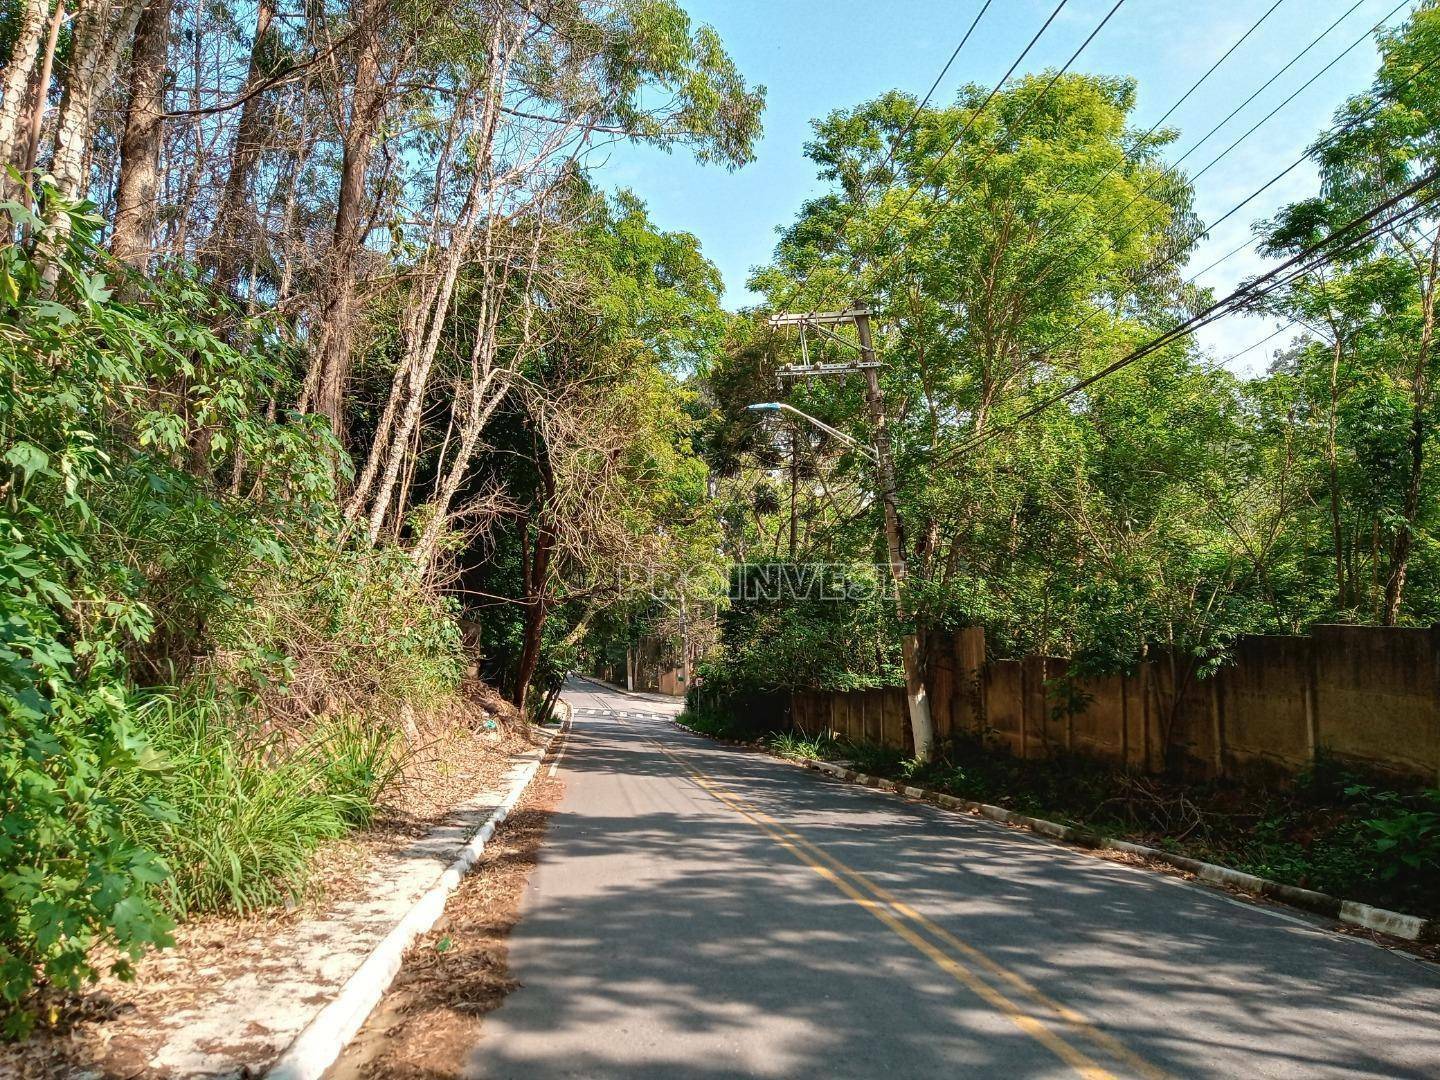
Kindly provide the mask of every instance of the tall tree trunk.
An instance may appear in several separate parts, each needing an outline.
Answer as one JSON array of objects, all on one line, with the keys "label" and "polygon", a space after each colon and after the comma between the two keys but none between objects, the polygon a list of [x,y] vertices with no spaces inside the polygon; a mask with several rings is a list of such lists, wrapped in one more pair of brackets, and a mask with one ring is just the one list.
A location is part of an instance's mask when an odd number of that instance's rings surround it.
[{"label": "tall tree trunk", "polygon": [[529,687],[539,663],[545,622],[548,616],[550,560],[556,538],[553,530],[547,522],[547,507],[554,494],[554,478],[543,448],[538,455],[543,500],[535,515],[535,536],[533,544],[528,543],[529,522],[524,522],[522,538],[522,563],[526,604],[521,653],[517,666],[516,681],[512,691],[512,701],[519,709],[524,710]]},{"label": "tall tree trunk", "polygon": [[[0,169],[7,165],[21,165],[23,160],[18,156],[23,143],[24,130],[22,123],[27,95],[45,29],[49,7],[47,0],[22,0],[14,45],[6,66],[0,77]],[[8,180],[2,186],[8,188]]]},{"label": "tall tree trunk", "polygon": [[788,560],[794,562],[797,556],[797,504],[799,476],[798,437],[792,431],[791,446],[790,479],[788,527]]},{"label": "tall tree trunk", "polygon": [[290,301],[294,282],[298,233],[299,188],[314,145],[309,111],[304,105],[309,93],[310,82],[308,76],[299,90],[300,118],[298,132],[289,156],[289,176],[281,222],[280,259],[280,273],[276,294],[276,306],[283,309]]},{"label": "tall tree trunk", "polygon": [[[460,271],[470,256],[483,191],[489,191],[484,201],[485,230],[482,258],[488,263],[493,254],[497,222],[492,167],[493,151],[506,79],[515,49],[504,49],[503,25],[498,19],[492,28],[487,54],[487,88],[475,135],[471,182],[446,246],[438,278],[428,283],[407,322],[403,336],[407,346],[376,429],[368,459],[344,513],[348,521],[358,517],[368,499],[371,503],[368,534],[373,544],[388,512],[403,455],[420,418],[431,371]],[[440,194],[443,176],[437,171],[435,208],[431,224],[431,244],[426,260],[427,267],[442,242],[440,228]],[[449,160],[450,140],[448,136],[441,167]],[[407,494],[402,488],[397,498],[403,506]]]},{"label": "tall tree trunk", "polygon": [[1410,467],[1402,511],[1403,523],[1393,542],[1389,574],[1386,584],[1383,620],[1385,625],[1395,625],[1398,621],[1420,507],[1420,499],[1423,480],[1424,446],[1429,430],[1429,410],[1432,382],[1430,367],[1435,327],[1437,277],[1440,273],[1440,235],[1431,241],[1428,272],[1422,294],[1423,323],[1412,380],[1412,419],[1408,444]]},{"label": "tall tree trunk", "polygon": [[329,419],[333,433],[344,437],[344,395],[352,360],[353,334],[357,303],[356,270],[364,240],[366,180],[369,161],[385,99],[379,81],[380,36],[377,24],[378,0],[368,0],[358,12],[356,33],[358,53],[348,117],[342,140],[342,155],[334,232],[328,267],[329,281],[320,322],[320,350],[307,389],[313,396],[314,409]]},{"label": "tall tree trunk", "polygon": [[165,92],[171,0],[150,0],[139,19],[131,60],[130,95],[122,140],[119,177],[116,192],[116,219],[111,241],[111,253],[120,261],[144,271],[153,247],[162,137],[164,129]]},{"label": "tall tree trunk", "polygon": [[1333,346],[1330,372],[1326,451],[1333,550],[1335,569],[1337,610],[1343,610],[1347,605],[1347,579],[1344,554],[1337,444],[1338,385],[1339,366],[1343,348],[1342,339],[1337,332]]},{"label": "tall tree trunk", "polygon": [[57,115],[51,171],[60,190],[73,196],[83,195],[87,186],[85,167],[97,98],[114,78],[122,51],[131,42],[146,0],[125,0],[112,18],[109,3],[93,3],[80,9],[74,24],[74,33],[65,86]]},{"label": "tall tree trunk", "polygon": [[54,61],[60,29],[65,20],[66,5],[63,0],[57,0],[47,32],[41,67],[30,98],[31,107],[25,138],[26,144],[22,171],[29,180],[32,176],[37,164]]},{"label": "tall tree trunk", "polygon": [[211,236],[207,245],[207,262],[213,273],[215,284],[224,291],[232,290],[245,260],[240,243],[252,175],[262,150],[263,117],[261,109],[263,95],[251,92],[266,75],[264,64],[271,25],[276,9],[275,0],[259,0],[247,75],[242,93],[246,95],[242,103],[225,183]]}]

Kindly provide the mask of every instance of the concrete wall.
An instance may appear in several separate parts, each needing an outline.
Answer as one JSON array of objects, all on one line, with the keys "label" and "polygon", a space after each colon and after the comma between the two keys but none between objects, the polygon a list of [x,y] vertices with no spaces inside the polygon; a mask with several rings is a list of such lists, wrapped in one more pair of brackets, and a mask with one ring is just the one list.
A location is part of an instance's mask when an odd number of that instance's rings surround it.
[{"label": "concrete wall", "polygon": [[[987,659],[982,631],[972,628],[953,635],[932,635],[926,643],[927,679],[938,739],[983,735],[1021,758],[1074,752],[1142,772],[1172,771],[1205,777],[1260,770],[1293,774],[1305,768],[1320,752],[1400,776],[1440,783],[1440,630],[1359,626],[1320,626],[1308,637],[1254,636],[1236,642],[1232,663],[1210,678],[1198,679],[1192,667],[1165,657],[1139,664],[1132,674],[1071,678],[1065,659],[1033,656],[1021,660]],[[908,751],[912,745],[903,691],[895,688],[844,693],[795,693],[795,726]]]}]

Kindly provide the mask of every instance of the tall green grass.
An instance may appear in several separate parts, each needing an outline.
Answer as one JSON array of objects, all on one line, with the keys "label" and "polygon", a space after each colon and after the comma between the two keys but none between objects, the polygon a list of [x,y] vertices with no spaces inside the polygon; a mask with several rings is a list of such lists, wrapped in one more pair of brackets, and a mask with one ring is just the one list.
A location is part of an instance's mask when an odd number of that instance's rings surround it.
[{"label": "tall green grass", "polygon": [[151,696],[136,712],[137,727],[160,758],[157,770],[129,775],[116,799],[122,804],[124,827],[136,843],[160,856],[172,873],[159,887],[166,905],[179,917],[218,911],[249,913],[290,900],[304,890],[313,854],[319,846],[371,821],[385,793],[400,773],[398,742],[394,732],[345,718],[327,722],[305,737],[245,737],[236,729],[233,711],[211,693]]},{"label": "tall green grass", "polygon": [[842,755],[843,747],[831,734],[823,733],[812,736],[794,732],[779,732],[768,736],[763,742],[771,752],[781,756],[801,760],[829,760]]}]

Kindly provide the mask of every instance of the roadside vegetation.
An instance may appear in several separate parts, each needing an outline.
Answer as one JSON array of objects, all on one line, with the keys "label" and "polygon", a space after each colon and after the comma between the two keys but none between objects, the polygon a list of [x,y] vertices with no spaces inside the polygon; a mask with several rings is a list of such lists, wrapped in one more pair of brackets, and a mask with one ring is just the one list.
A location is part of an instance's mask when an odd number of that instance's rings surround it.
[{"label": "roadside vegetation", "polygon": [[[92,976],[97,944],[118,951],[120,971],[150,945],[165,944],[174,919],[209,911],[247,912],[290,898],[305,886],[309,857],[318,845],[370,820],[398,766],[400,710],[429,707],[459,692],[462,659],[452,610],[406,561],[358,549],[343,558],[329,433],[301,420],[267,417],[267,402],[283,390],[288,352],[264,320],[251,320],[222,339],[203,321],[221,300],[194,282],[109,277],[96,242],[97,219],[50,188],[40,194],[49,214],[64,216],[68,236],[62,257],[43,263],[32,245],[0,249],[0,278],[7,294],[0,339],[10,389],[0,420],[7,434],[5,502],[0,517],[5,590],[4,723],[0,733],[0,990],[11,1005],[22,1004],[34,984],[71,990]],[[12,1035],[26,1029],[29,1011],[11,1008],[6,1021]]]},{"label": "roadside vegetation", "polygon": [[[899,603],[788,588],[745,592],[718,617],[718,641],[689,697],[698,724],[756,738],[743,721],[793,691],[899,686],[902,639],[982,626],[993,657],[1063,656],[1078,676],[1132,672],[1141,661],[1164,662],[1176,688],[1192,687],[1226,663],[1241,634],[1301,635],[1319,622],[1428,627],[1440,619],[1440,500],[1437,309],[1440,298],[1440,188],[1425,182],[1440,162],[1440,3],[1424,0],[1377,40],[1381,60],[1372,85],[1343,104],[1307,153],[1319,185],[1253,228],[1255,250],[1274,261],[1309,250],[1361,215],[1394,199],[1381,228],[1333,249],[1248,305],[1264,317],[1247,357],[1206,355],[1189,336],[1163,336],[1214,301],[1213,276],[1188,264],[1209,227],[1194,211],[1202,176],[1168,165],[1196,147],[1182,131],[1136,125],[1134,82],[1067,71],[1014,79],[994,95],[975,85],[940,107],[894,92],[820,118],[806,150],[827,190],[805,204],[751,284],[767,302],[731,326],[722,359],[705,377],[713,401],[705,452],[715,472],[727,553],[738,563],[779,563],[768,572],[800,580],[815,565],[857,580],[888,564],[871,461],[818,427],[744,408],[773,398],[777,369],[800,358],[796,332],[770,326],[771,311],[831,311],[860,296],[875,310],[907,577]],[[1358,779],[1239,790],[1115,776],[1076,760],[1024,764],[958,744],[943,751],[924,776],[942,788],[1134,834],[1319,888],[1433,912],[1439,839],[1435,797]],[[867,445],[874,435],[860,378],[797,378],[785,391],[795,407]],[[815,331],[804,345],[810,362],[849,363],[855,355]],[[1158,338],[1156,349],[1076,391],[1076,382]],[[841,753],[837,747],[776,735],[787,754]]]},{"label": "roadside vegetation", "polygon": [[[1065,755],[1043,760],[1020,760],[984,739],[955,740],[946,745],[936,761],[923,765],[897,751],[826,735],[773,731],[755,742],[772,754],[795,760],[837,761],[868,774],[1074,826],[1099,835],[1130,840],[1331,895],[1430,918],[1440,917],[1440,791],[1362,773],[1326,757],[1291,782],[1258,776],[1248,781],[1197,782],[1129,774],[1084,757]],[[748,741],[743,728],[716,715],[698,717],[687,711],[678,721],[701,735]]]},{"label": "roadside vegetation", "polygon": [[127,0],[69,6],[22,0],[0,14],[0,367],[0,1026],[15,1037],[100,975],[127,977],[143,952],[168,944],[177,921],[211,914],[252,915],[304,898],[317,851],[380,813],[420,743],[483,704],[515,721],[545,716],[593,626],[647,601],[651,576],[716,577],[717,546],[688,375],[703,366],[725,331],[718,274],[689,235],[658,230],[634,195],[605,191],[588,174],[595,146],[625,136],[735,168],[750,159],[765,95],[745,84],[716,36],[667,0],[631,0],[544,10],[483,0],[433,9],[384,0],[302,6]]},{"label": "roadside vegetation", "polygon": [[[909,578],[902,621],[891,604],[824,602],[803,592],[744,602],[721,614],[721,644],[707,677],[734,691],[895,683],[902,634],[982,625],[996,654],[1072,656],[1084,673],[1124,671],[1149,654],[1171,652],[1202,678],[1240,633],[1298,634],[1319,621],[1429,626],[1440,617],[1440,549],[1429,539],[1438,515],[1435,311],[1440,290],[1433,186],[1396,205],[1411,212],[1266,297],[1244,376],[1181,337],[1058,406],[1016,423],[1023,411],[1213,301],[1208,277],[1184,269],[1207,225],[1194,214],[1195,182],[1164,163],[1192,144],[1178,129],[1136,130],[1133,82],[1068,73],[1013,81],[979,112],[987,88],[966,87],[953,107],[924,107],[896,92],[819,119],[807,151],[828,191],[807,203],[751,284],[768,298],[767,309],[735,324],[705,384],[716,403],[705,451],[717,474],[727,550],[737,561],[850,567],[859,575],[886,561],[867,459],[805,422],[768,420],[744,406],[773,397],[777,367],[797,359],[796,333],[767,326],[767,310],[834,309],[837,297],[867,296],[879,320]],[[1440,165],[1440,7],[1427,1],[1378,42],[1382,60],[1373,85],[1344,104],[1309,152],[1320,187],[1254,227],[1257,249],[1275,257],[1291,255]],[[792,404],[868,444],[871,428],[859,379],[799,379],[787,392]],[[811,333],[810,361],[851,359],[842,347]]]}]

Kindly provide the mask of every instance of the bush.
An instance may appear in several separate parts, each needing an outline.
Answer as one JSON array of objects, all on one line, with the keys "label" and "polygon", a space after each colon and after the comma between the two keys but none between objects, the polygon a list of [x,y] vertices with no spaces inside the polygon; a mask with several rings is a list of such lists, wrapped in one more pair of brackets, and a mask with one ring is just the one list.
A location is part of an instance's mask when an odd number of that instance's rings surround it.
[{"label": "bush", "polygon": [[826,734],[811,736],[795,733],[776,733],[765,739],[765,745],[771,752],[781,756],[799,760],[829,760],[842,756],[842,746],[833,736]]},{"label": "bush", "polygon": [[153,696],[138,711],[139,723],[162,762],[159,768],[120,777],[114,797],[126,808],[124,827],[135,844],[162,855],[171,872],[158,889],[167,908],[179,917],[218,911],[248,913],[295,898],[305,885],[311,857],[318,846],[368,822],[399,768],[395,733],[347,719],[319,726],[307,739],[275,734],[247,739],[235,730],[236,709],[212,693]]},{"label": "bush", "polygon": [[333,541],[322,537],[304,547],[281,549],[270,572],[249,583],[253,597],[215,627],[216,655],[209,667],[223,682],[252,692],[269,716],[305,719],[315,715],[345,713],[398,720],[407,710],[437,709],[459,692],[463,664],[457,607],[451,598],[441,598],[423,581],[408,553],[392,548],[338,550]]},{"label": "bush", "polygon": [[732,582],[732,593],[743,597],[719,614],[721,647],[702,664],[697,674],[714,694],[729,695],[797,689],[844,690],[896,685],[903,683],[893,602],[887,599],[872,567],[857,566],[844,573],[830,567],[821,582],[817,569],[796,564],[738,567],[733,573],[747,575],[749,580]]},{"label": "bush", "polygon": [[698,709],[688,702],[686,707],[676,718],[677,723],[699,734],[725,739],[742,740],[744,736],[723,712]]},{"label": "bush", "polygon": [[[0,242],[0,365],[8,392],[0,397],[0,830],[0,1012],[10,1035],[29,1027],[28,998],[38,986],[71,991],[94,977],[95,945],[111,946],[122,977],[141,951],[169,942],[170,915],[221,909],[247,911],[294,895],[317,844],[369,819],[397,767],[392,725],[370,721],[437,704],[457,688],[461,672],[455,612],[428,589],[406,555],[392,551],[344,551],[334,488],[343,456],[322,420],[275,413],[274,400],[292,393],[295,357],[276,327],[246,320],[200,286],[175,275],[157,283],[128,278],[115,296],[104,256],[93,243],[98,219],[44,190],[45,215],[70,217],[65,251]],[[5,213],[30,237],[46,237],[45,223],[20,204],[6,204]],[[208,327],[218,311],[228,323],[224,339]]]},{"label": "bush", "polygon": [[[4,640],[0,648],[7,693],[0,697],[0,1011],[7,1036],[24,1035],[33,1018],[19,1006],[38,981],[71,991],[95,976],[90,953],[95,944],[111,945],[120,955],[112,970],[123,977],[130,973],[129,963],[149,946],[169,943],[170,922],[153,901],[151,889],[167,877],[164,864],[126,833],[121,807],[103,793],[116,776],[150,776],[156,762],[146,746],[128,727],[125,689],[93,672],[86,678],[76,676],[74,658],[58,654],[56,640],[35,633],[11,594],[4,610]],[[145,818],[162,810],[148,801],[134,807]]]}]

